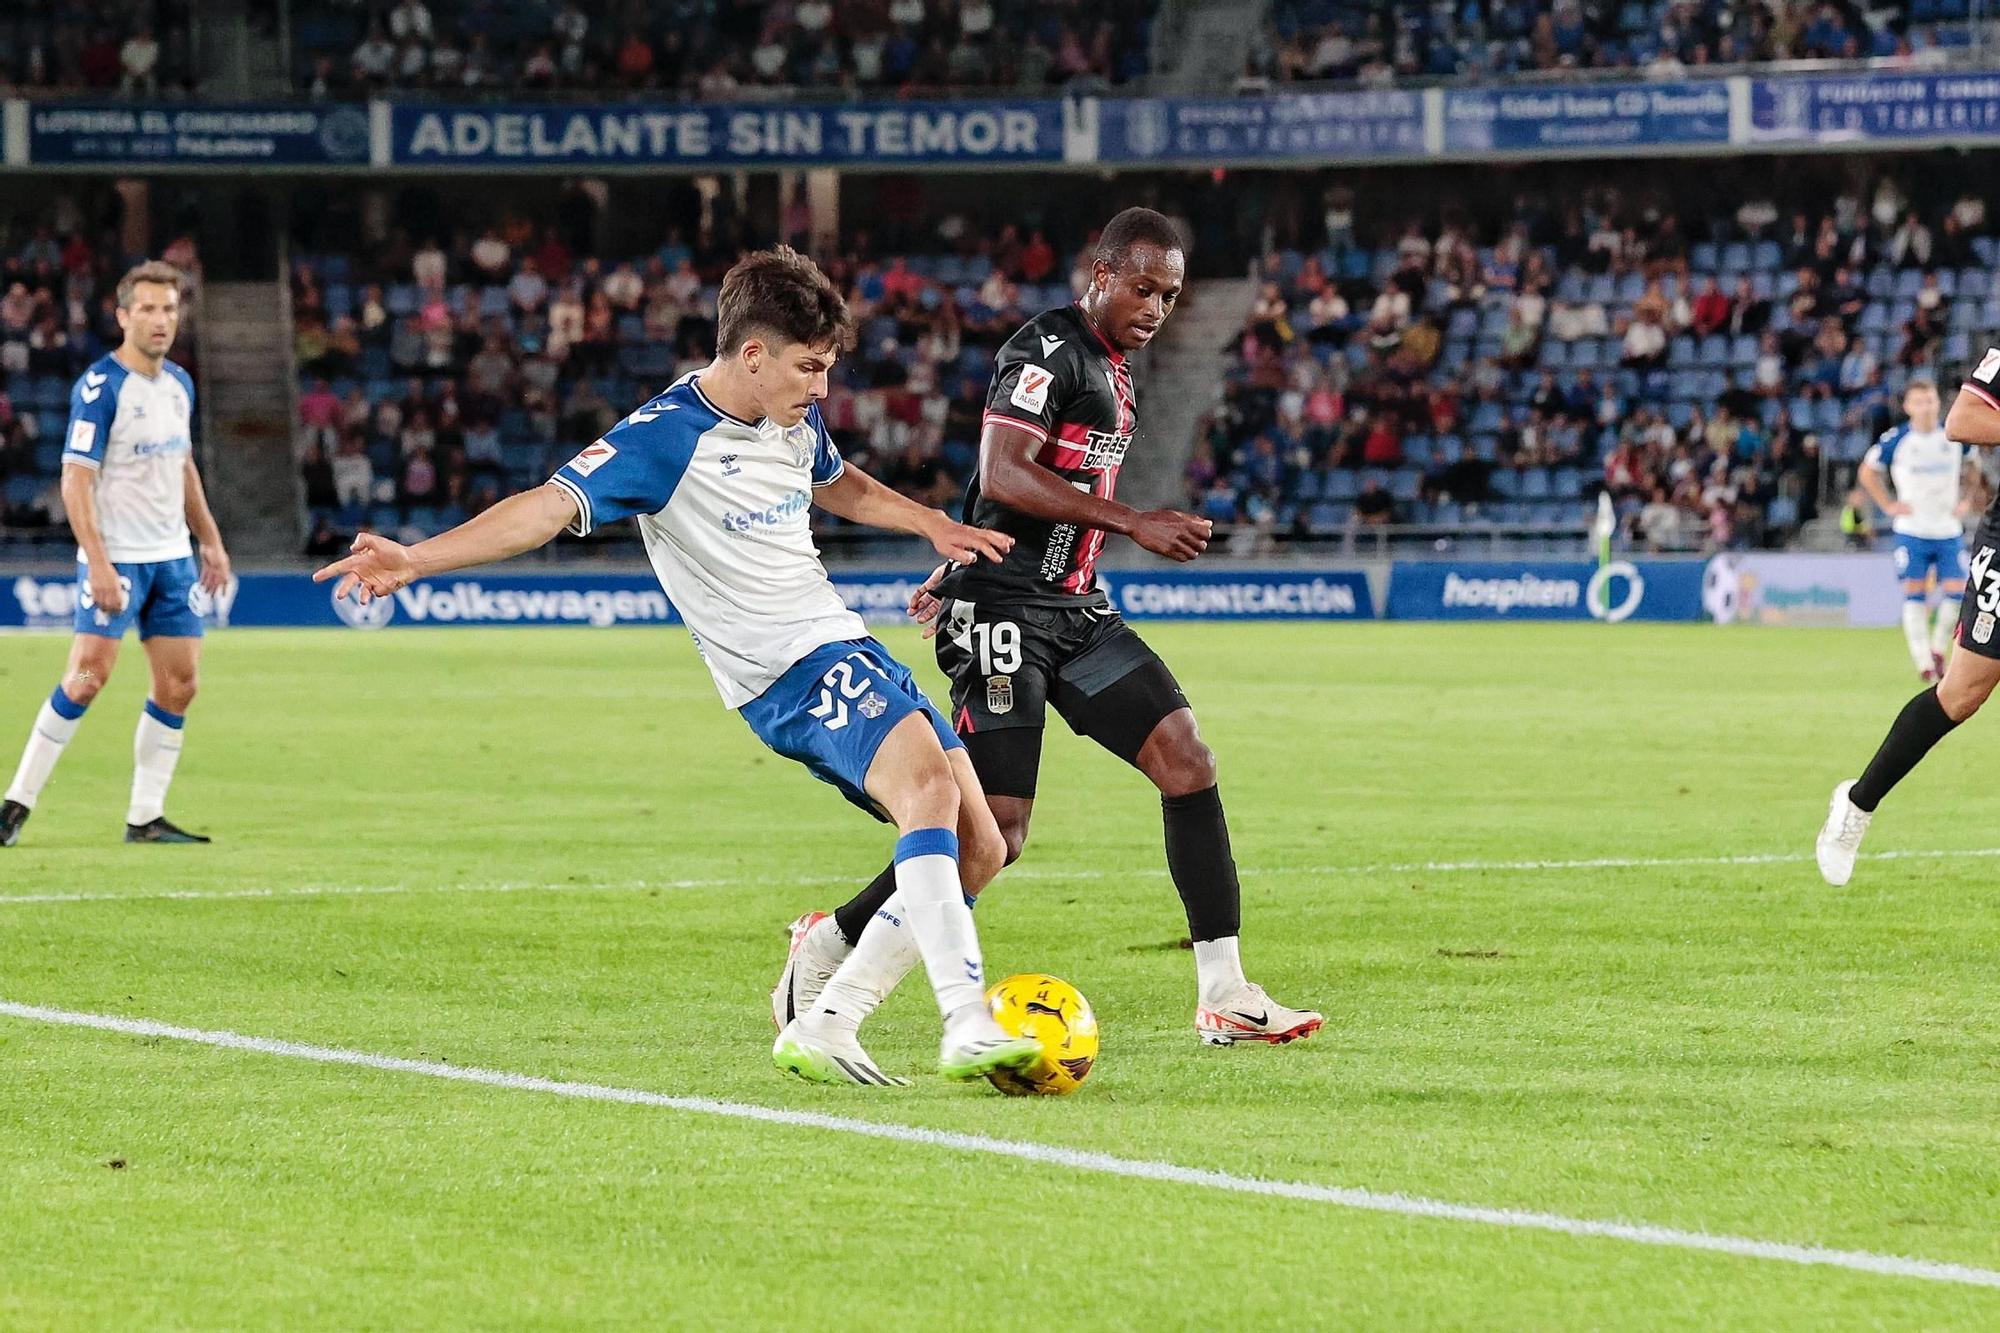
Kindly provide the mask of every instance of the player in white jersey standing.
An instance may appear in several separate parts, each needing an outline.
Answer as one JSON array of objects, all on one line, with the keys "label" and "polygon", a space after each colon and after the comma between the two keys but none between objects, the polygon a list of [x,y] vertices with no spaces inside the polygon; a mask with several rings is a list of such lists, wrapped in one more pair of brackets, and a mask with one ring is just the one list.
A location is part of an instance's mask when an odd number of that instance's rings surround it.
[{"label": "player in white jersey standing", "polygon": [[136,625],[151,668],[151,688],[135,734],[133,778],[125,832],[126,842],[205,843],[210,839],[181,830],[164,817],[164,803],[181,751],[186,714],[195,695],[203,628],[197,603],[228,585],[231,567],[193,459],[191,433],[194,386],[186,370],[165,358],[179,330],[182,278],[178,268],[150,261],[129,271],[117,287],[117,317],[125,336],[119,349],[93,363],[72,387],[60,490],[79,546],[79,588],[74,637],[64,677],[40,709],[12,784],[0,805],[0,847],[13,845],[86,709],[110,678],[126,630]]},{"label": "player in white jersey standing", "polygon": [[[1958,623],[1967,571],[1963,537],[1967,505],[1964,483],[1970,462],[1962,445],[1950,439],[1939,423],[1940,401],[1936,385],[1925,378],[1910,381],[1903,398],[1907,422],[1885,433],[1866,453],[1858,475],[1862,486],[1893,522],[1896,564],[1905,596],[1903,626],[1911,657],[1923,681],[1931,684],[1942,678],[1946,653]],[[1934,571],[1941,596],[1933,625],[1928,604],[1929,579]],[[1884,479],[1894,487],[1893,499]]]},{"label": "player in white jersey standing", "polygon": [[[354,554],[317,572],[315,579],[339,578],[335,596],[384,597],[420,578],[498,560],[542,546],[566,529],[582,536],[619,518],[635,518],[657,576],[686,623],[723,699],[772,750],[802,763],[862,808],[896,826],[896,893],[868,926],[856,952],[915,939],[945,1021],[939,1068],[948,1078],[967,1079],[1039,1059],[1039,1043],[1006,1035],[984,1008],[983,966],[969,899],[998,872],[1006,849],[964,748],[943,717],[831,586],[811,537],[813,504],[854,522],[921,534],[951,561],[999,560],[1013,544],[1006,535],[964,526],[885,487],[842,462],[816,408],[852,325],[842,296],[811,261],[784,246],[745,257],[726,276],[717,302],[717,360],[676,383],[576,455],[542,487],[509,498],[464,525],[407,548],[370,533],[356,538]],[[815,1011],[781,1032],[773,1056],[780,1069],[821,1082],[883,1087],[907,1082],[884,1074],[859,1046],[852,1027]]]}]

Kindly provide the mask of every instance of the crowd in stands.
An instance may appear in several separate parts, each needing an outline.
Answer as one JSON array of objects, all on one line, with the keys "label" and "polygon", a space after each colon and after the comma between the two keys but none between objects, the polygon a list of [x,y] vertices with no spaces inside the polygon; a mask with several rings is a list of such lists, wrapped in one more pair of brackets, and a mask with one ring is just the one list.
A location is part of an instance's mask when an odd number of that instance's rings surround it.
[{"label": "crowd in stands", "polygon": [[[486,230],[439,239],[401,235],[367,256],[316,255],[299,258],[293,276],[297,363],[301,376],[299,453],[315,554],[336,549],[362,527],[416,537],[459,522],[515,490],[539,484],[570,454],[713,353],[712,301],[733,251],[671,233],[655,253],[609,259],[574,253],[559,229],[516,216]],[[1071,299],[1077,276],[1043,233],[1008,229],[977,248],[938,257],[882,256],[865,234],[821,262],[846,292],[858,324],[857,345],[838,363],[823,414],[843,454],[895,487],[939,507],[955,507],[973,466],[992,354],[1028,317]]]},{"label": "crowd in stands", "polygon": [[1932,213],[1910,206],[1894,178],[1882,177],[1871,193],[1849,188],[1824,212],[1782,213],[1771,199],[1752,197],[1729,213],[1689,217],[1624,199],[1607,184],[1567,204],[1523,195],[1504,224],[1479,226],[1450,211],[1368,239],[1355,236],[1350,198],[1331,192],[1323,247],[1269,253],[1222,401],[1188,469],[1189,505],[1256,536],[1342,534],[1386,523],[1581,529],[1599,490],[1612,494],[1627,541],[1658,551],[1776,545],[1816,514],[1823,464],[1851,466],[1899,415],[1902,389],[1913,376],[1936,379],[1948,395],[2000,322],[2000,255],[1982,199],[1971,193]]},{"label": "crowd in stands", "polygon": [[316,96],[353,96],[388,89],[650,92],[713,100],[749,98],[797,88],[888,90],[963,87],[1080,91],[1125,82],[1146,72],[1154,0],[843,0],[530,0],[312,0],[294,5],[301,85]]},{"label": "crowd in stands", "polygon": [[31,0],[27,3],[0,4],[0,93],[115,93],[149,97],[191,92],[196,80],[189,37],[192,0]]},{"label": "crowd in stands", "polygon": [[1343,80],[1384,87],[1400,79],[1632,68],[1653,77],[1677,77],[1702,67],[1788,60],[1875,60],[1913,66],[1940,63],[1971,41],[1971,0],[1924,0],[1871,12],[1850,0],[1557,0],[1553,3],[1500,0],[1436,0],[1432,3],[1392,4],[1377,0],[1276,0],[1254,68],[1257,75],[1284,80]]},{"label": "crowd in stands", "polygon": [[[112,236],[99,236],[65,199],[45,220],[0,222],[0,544],[68,541],[59,489],[60,457],[72,383],[84,368],[123,341],[116,314],[115,284],[138,258],[125,255]],[[200,270],[190,243],[182,239],[164,256],[190,274],[190,293]],[[169,355],[193,367],[186,336]]]}]

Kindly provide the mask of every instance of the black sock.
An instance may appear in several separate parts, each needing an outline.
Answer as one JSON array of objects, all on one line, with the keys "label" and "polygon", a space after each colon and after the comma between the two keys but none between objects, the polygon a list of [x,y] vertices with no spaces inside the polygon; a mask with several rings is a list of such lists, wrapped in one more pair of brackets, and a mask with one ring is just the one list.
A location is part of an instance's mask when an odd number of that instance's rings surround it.
[{"label": "black sock", "polygon": [[1240,928],[1240,887],[1218,788],[1212,787],[1192,794],[1162,797],[1168,867],[1186,910],[1191,939],[1198,942],[1236,936]]},{"label": "black sock", "polygon": [[856,944],[868,923],[895,892],[897,887],[894,862],[848,902],[835,910],[834,917],[837,928],[850,947]]},{"label": "black sock", "polygon": [[1850,799],[1860,810],[1872,812],[1893,787],[1913,769],[1934,746],[1958,724],[1947,715],[1937,697],[1935,689],[1926,689],[1909,701],[1898,715],[1879,749],[1850,793]]}]

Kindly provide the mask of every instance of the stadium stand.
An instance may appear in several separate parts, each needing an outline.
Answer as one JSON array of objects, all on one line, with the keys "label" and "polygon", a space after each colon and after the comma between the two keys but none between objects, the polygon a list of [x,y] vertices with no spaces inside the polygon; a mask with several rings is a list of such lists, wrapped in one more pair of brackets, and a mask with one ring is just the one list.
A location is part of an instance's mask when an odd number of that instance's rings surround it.
[{"label": "stadium stand", "polygon": [[1704,67],[1788,60],[1871,60],[1920,66],[1943,63],[1972,42],[1971,0],[1925,0],[1871,11],[1845,0],[1777,0],[1773,3],[1741,3],[1737,0],[1625,0],[1624,4],[1562,0],[1551,5],[1502,0],[1400,5],[1354,0],[1276,0],[1253,72],[1284,81],[1353,81],[1380,86],[1410,79],[1636,69],[1655,77],[1672,77]]},{"label": "stadium stand", "polygon": [[191,92],[195,85],[190,37],[194,0],[87,0],[0,5],[0,93],[114,93],[143,96]]},{"label": "stadium stand", "polygon": [[616,90],[720,100],[798,90],[1085,89],[1129,82],[1147,72],[1150,24],[1158,0],[1105,0],[1086,9],[1064,0],[841,0],[769,5],[726,0],[587,0],[511,5],[484,0],[313,0],[294,6],[297,84],[317,96],[351,96],[395,87],[467,91],[583,89],[599,97]]},{"label": "stadium stand", "polygon": [[1188,503],[1221,523],[1307,540],[1415,524],[1420,539],[1482,525],[1550,532],[1581,531],[1600,489],[1613,494],[1627,538],[1648,550],[1683,550],[1778,545],[1816,514],[1832,473],[1849,471],[1896,412],[1910,376],[1963,374],[1985,331],[2000,327],[2000,254],[1981,199],[1970,193],[1928,212],[1912,207],[1886,175],[1868,192],[1849,187],[1824,215],[1788,214],[1755,197],[1733,214],[1699,218],[1699,241],[1673,212],[1626,206],[1610,186],[1587,192],[1562,216],[1525,195],[1512,214],[1473,222],[1457,211],[1357,241],[1344,208],[1333,206],[1324,245],[1269,252],[1222,401],[1187,469]]},{"label": "stadium stand", "polygon": [[[424,534],[457,523],[518,488],[540,484],[561,460],[690,368],[705,364],[713,349],[711,310],[720,268],[674,237],[652,254],[604,260],[573,255],[556,229],[516,217],[467,241],[368,257],[326,254],[299,257],[293,275],[300,399],[299,456],[316,545],[337,544],[360,528]],[[993,352],[1027,317],[1072,298],[1072,277],[1045,236],[1000,235],[986,253],[887,257],[859,248],[823,261],[846,291],[858,322],[857,346],[838,364],[824,415],[844,454],[904,492],[953,508],[976,460],[979,419]]]}]

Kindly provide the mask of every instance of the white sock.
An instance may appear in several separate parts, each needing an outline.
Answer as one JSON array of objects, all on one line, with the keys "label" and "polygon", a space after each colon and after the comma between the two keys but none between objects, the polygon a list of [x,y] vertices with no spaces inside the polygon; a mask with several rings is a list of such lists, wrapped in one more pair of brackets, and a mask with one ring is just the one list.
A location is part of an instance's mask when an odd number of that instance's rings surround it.
[{"label": "white sock", "polygon": [[1947,595],[1938,607],[1931,637],[1931,646],[1934,653],[1941,656],[1949,654],[1961,613],[1962,599]]},{"label": "white sock", "polygon": [[127,818],[128,825],[143,825],[163,816],[165,798],[180,756],[185,717],[170,713],[149,700],[139,720],[134,739],[134,772]]},{"label": "white sock", "polygon": [[1929,670],[1933,664],[1929,642],[1930,632],[1928,608],[1922,600],[1905,600],[1903,608],[1902,623],[1907,645],[1913,661],[1920,672]]},{"label": "white sock", "polygon": [[809,1017],[813,1026],[852,1034],[919,962],[921,955],[901,892],[892,895],[864,928],[862,936],[825,986]]},{"label": "white sock", "polygon": [[[77,730],[86,706],[74,704],[59,688],[41,705],[12,783],[3,798],[33,808],[64,749]],[[64,711],[58,712],[57,699],[59,694]]]},{"label": "white sock", "polygon": [[[898,840],[894,869],[904,916],[926,966],[941,1013],[949,1019],[968,1007],[984,1008],[983,961],[970,909],[964,901],[957,859],[958,843],[955,833],[945,828],[913,830]],[[880,923],[871,921],[863,940]]]},{"label": "white sock", "polygon": [[1247,984],[1240,961],[1238,936],[1194,942],[1197,970],[1199,998],[1203,1003],[1220,999]]}]

